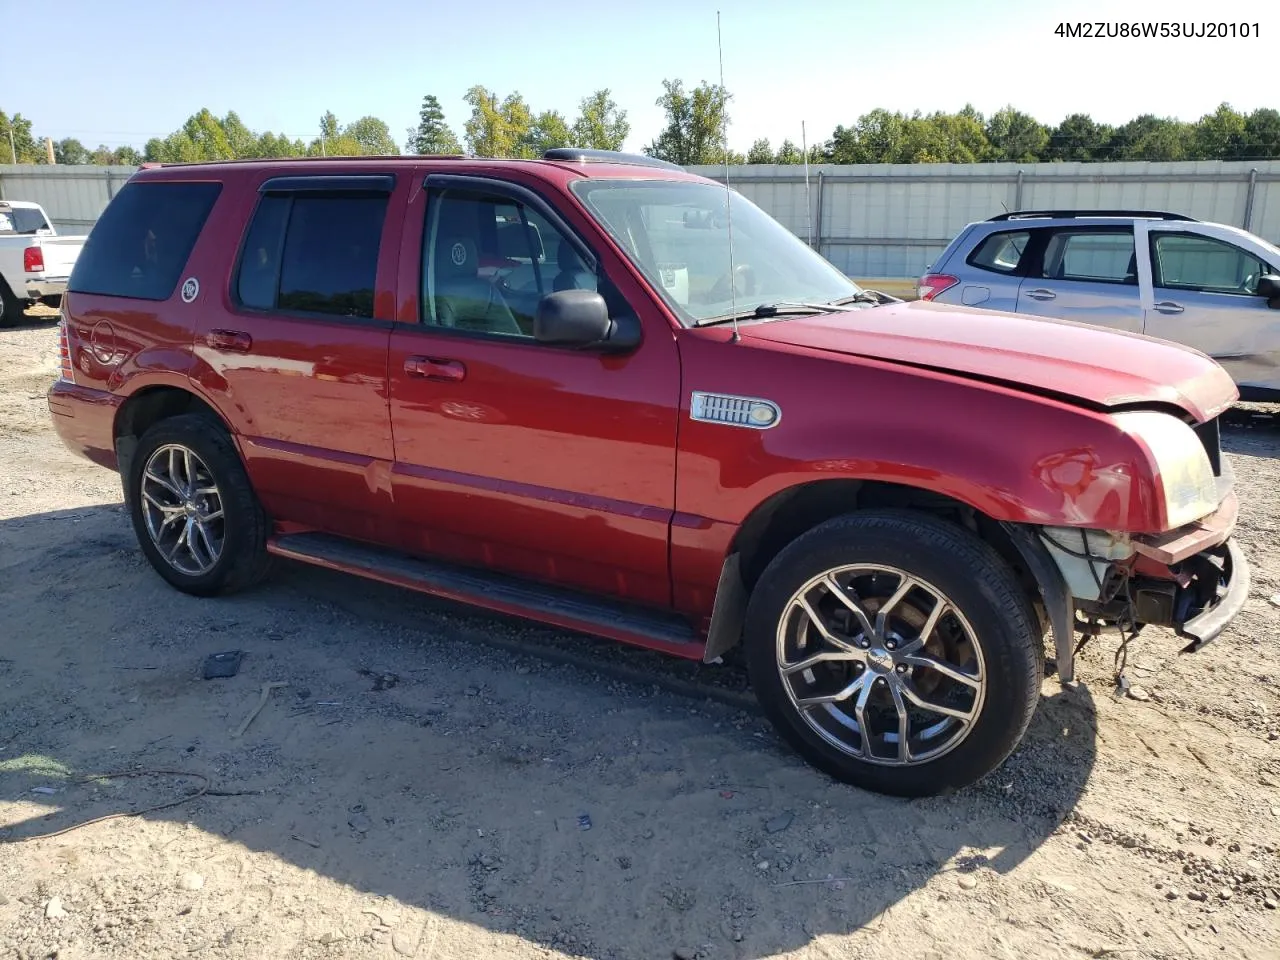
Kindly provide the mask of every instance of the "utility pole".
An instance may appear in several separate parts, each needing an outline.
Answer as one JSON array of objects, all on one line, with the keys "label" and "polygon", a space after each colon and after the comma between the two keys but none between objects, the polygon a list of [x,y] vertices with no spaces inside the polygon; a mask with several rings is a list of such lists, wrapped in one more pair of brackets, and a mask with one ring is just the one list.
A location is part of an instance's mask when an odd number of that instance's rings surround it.
[{"label": "utility pole", "polygon": [[56,164],[54,145],[51,137],[46,137],[45,141],[47,161],[50,165]]},{"label": "utility pole", "polygon": [[8,135],[12,156],[12,163],[16,165],[18,161],[17,162],[16,148],[13,133],[12,123],[9,124],[8,131]]}]

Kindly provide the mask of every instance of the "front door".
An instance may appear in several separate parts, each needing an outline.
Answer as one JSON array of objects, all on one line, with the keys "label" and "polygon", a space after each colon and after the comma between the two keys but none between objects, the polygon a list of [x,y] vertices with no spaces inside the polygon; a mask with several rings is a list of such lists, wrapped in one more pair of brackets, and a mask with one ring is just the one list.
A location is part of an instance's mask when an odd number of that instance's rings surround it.
[{"label": "front door", "polygon": [[391,523],[390,473],[393,451],[387,396],[387,350],[393,311],[395,256],[379,257],[384,246],[394,252],[401,221],[392,213],[407,194],[407,184],[396,193],[390,176],[288,177],[265,182],[242,214],[249,222],[236,263],[232,266],[227,310],[207,315],[195,337],[195,350],[207,391],[225,397],[256,490],[272,518],[373,541],[386,539]]},{"label": "front door", "polygon": [[1017,313],[1068,320],[1133,332],[1141,332],[1143,323],[1133,231],[1131,227],[1072,227],[1046,231],[1037,255],[1020,284],[1017,302]]},{"label": "front door", "polygon": [[1206,235],[1202,228],[1165,229],[1152,226],[1148,228],[1152,281],[1151,301],[1146,312],[1146,334],[1196,348],[1218,361],[1242,389],[1280,390],[1280,311],[1269,308],[1267,299],[1256,294],[1259,276],[1276,273],[1280,264],[1269,264],[1260,257],[1225,239]]},{"label": "front door", "polygon": [[[416,552],[658,606],[669,605],[668,532],[673,511],[679,366],[673,331],[618,262],[605,260],[540,197],[503,181],[431,177],[408,208],[402,241],[400,319],[391,335],[389,372],[396,457],[392,482],[401,543]],[[643,325],[641,345],[626,354],[608,354],[544,345],[533,339],[533,318],[542,295],[567,288],[598,288],[615,317],[628,312]]]}]

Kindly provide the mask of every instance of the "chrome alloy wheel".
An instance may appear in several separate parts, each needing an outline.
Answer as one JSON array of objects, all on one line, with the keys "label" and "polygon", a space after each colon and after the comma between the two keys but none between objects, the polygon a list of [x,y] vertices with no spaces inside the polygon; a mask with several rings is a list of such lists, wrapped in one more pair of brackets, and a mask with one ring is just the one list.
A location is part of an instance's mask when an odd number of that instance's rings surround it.
[{"label": "chrome alloy wheel", "polygon": [[776,664],[790,701],[810,728],[836,749],[871,764],[905,766],[934,760],[958,746],[969,734],[981,713],[988,684],[981,644],[962,612],[938,589],[905,571],[882,565],[866,564],[835,567],[809,580],[789,599],[776,631]]},{"label": "chrome alloy wheel", "polygon": [[200,576],[211,570],[221,556],[224,540],[223,506],[220,493],[209,469],[194,451],[179,444],[168,444],[158,448],[149,458],[143,471],[140,486],[141,505],[148,533],[160,554],[173,569],[188,576]]}]

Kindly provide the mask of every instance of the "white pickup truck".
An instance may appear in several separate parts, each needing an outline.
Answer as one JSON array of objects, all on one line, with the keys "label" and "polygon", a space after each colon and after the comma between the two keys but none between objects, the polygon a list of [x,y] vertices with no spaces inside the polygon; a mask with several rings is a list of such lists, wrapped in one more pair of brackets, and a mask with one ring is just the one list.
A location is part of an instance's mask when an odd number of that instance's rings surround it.
[{"label": "white pickup truck", "polygon": [[55,307],[59,304],[72,268],[86,240],[86,236],[59,236],[39,203],[13,200],[0,200],[0,326],[17,322],[28,304],[38,301]]}]

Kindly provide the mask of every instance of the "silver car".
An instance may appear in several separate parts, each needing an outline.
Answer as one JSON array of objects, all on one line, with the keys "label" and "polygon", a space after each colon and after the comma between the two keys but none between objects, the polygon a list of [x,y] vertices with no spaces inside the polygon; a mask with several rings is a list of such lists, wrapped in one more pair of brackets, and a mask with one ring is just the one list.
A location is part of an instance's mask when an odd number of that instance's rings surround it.
[{"label": "silver car", "polygon": [[1216,360],[1231,374],[1245,400],[1280,401],[1280,248],[1246,231],[1165,212],[1109,210],[1013,212],[966,226],[916,284],[920,299],[1069,320],[1140,333],[1191,346]]}]

